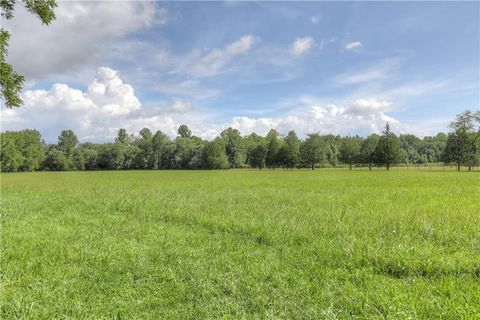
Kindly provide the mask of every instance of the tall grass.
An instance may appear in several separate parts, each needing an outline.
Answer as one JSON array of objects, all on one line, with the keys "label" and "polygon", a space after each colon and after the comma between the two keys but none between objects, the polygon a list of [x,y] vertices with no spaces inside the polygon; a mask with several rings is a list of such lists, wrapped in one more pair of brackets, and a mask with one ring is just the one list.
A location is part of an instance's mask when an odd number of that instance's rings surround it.
[{"label": "tall grass", "polygon": [[37,173],[1,175],[1,318],[17,318],[152,318],[157,319],[256,318],[321,319],[356,318],[360,319],[387,318],[449,319],[480,318],[480,175],[476,172],[395,170],[391,171],[248,171],[152,171]]}]

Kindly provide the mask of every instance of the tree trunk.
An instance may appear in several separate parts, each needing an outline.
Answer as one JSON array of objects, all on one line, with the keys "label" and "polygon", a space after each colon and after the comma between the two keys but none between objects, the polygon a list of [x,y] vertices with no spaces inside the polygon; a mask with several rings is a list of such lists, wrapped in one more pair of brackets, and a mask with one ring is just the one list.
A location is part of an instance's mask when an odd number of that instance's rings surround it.
[{"label": "tree trunk", "polygon": [[386,165],[386,166],[388,172],[390,168],[390,164],[388,162]]},{"label": "tree trunk", "polygon": [[373,170],[372,169],[372,165],[373,164],[369,163],[369,171]]},{"label": "tree trunk", "polygon": [[315,166],[315,164],[313,162],[311,166],[312,170],[314,170]]},{"label": "tree trunk", "polygon": [[350,172],[352,169],[352,164],[350,163],[349,168]]},{"label": "tree trunk", "polygon": [[460,162],[457,162],[457,171],[460,171]]}]

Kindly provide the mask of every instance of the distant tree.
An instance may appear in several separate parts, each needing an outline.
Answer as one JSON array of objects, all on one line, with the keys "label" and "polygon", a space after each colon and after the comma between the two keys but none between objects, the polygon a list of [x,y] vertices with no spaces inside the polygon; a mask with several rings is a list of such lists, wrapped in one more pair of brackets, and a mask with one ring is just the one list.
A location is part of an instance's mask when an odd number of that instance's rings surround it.
[{"label": "distant tree", "polygon": [[399,140],[396,135],[391,132],[389,123],[387,122],[384,133],[380,138],[376,147],[375,153],[376,163],[379,165],[385,165],[388,171],[391,166],[399,162],[401,158],[401,146]]},{"label": "distant tree", "polygon": [[72,160],[73,168],[77,170],[85,170],[85,160],[82,149],[78,148],[75,148],[72,154]]},{"label": "distant tree", "polygon": [[225,144],[224,140],[216,139],[216,140],[208,142],[204,146],[202,158],[203,158],[203,164],[204,168],[209,169],[224,169],[229,167],[229,162],[227,156],[225,152]]},{"label": "distant tree", "polygon": [[258,144],[255,148],[251,149],[248,156],[249,164],[251,167],[255,168],[259,168],[259,171],[260,170],[265,167],[265,160],[267,152],[267,151],[263,144]]},{"label": "distant tree", "polygon": [[61,171],[70,170],[72,167],[70,162],[68,158],[63,151],[61,151],[55,148],[50,148],[50,149],[46,155],[43,166],[46,170],[53,171]]},{"label": "distant tree", "polygon": [[118,130],[116,140],[115,138],[115,142],[123,144],[130,144],[131,141],[130,136],[125,129],[122,128]]},{"label": "distant tree", "polygon": [[352,137],[343,137],[342,143],[340,149],[340,157],[343,162],[349,165],[349,169],[352,170],[352,165],[358,162],[360,158],[360,154],[361,140],[358,136]]},{"label": "distant tree", "polygon": [[313,134],[309,134],[306,140],[302,144],[300,148],[300,154],[302,161],[309,166],[314,170],[316,164],[324,160],[325,156],[325,144],[322,140],[318,133]]},{"label": "distant tree", "polygon": [[480,110],[474,113],[470,111],[466,111],[456,116],[455,120],[451,122],[450,127],[453,131],[448,135],[446,145],[445,152],[443,158],[445,163],[455,162],[457,166],[457,170],[459,171],[462,164],[468,165],[470,171],[474,165],[478,165],[480,156]]},{"label": "distant tree", "polygon": [[321,137],[322,141],[323,139],[324,145],[324,149],[325,159],[327,163],[334,167],[338,166],[340,153],[339,151],[341,146],[341,137],[337,135],[337,136],[330,134],[322,136]]},{"label": "distant tree", "polygon": [[124,160],[124,149],[122,144],[116,143],[107,143],[102,145],[99,151],[97,163],[98,168],[103,169],[110,169],[117,170],[123,168]]},{"label": "distant tree", "polygon": [[368,164],[368,165],[370,171],[372,167],[372,165],[375,161],[375,151],[380,137],[376,134],[371,134],[361,142],[360,155],[361,162],[365,163],[363,164]]},{"label": "distant tree", "polygon": [[277,153],[276,162],[277,165],[284,168],[290,168],[288,162],[288,151],[287,147],[285,143],[282,143],[280,148]]},{"label": "distant tree", "polygon": [[141,148],[137,146],[133,145],[123,145],[122,151],[123,153],[123,163],[122,165],[123,169],[142,169],[146,168],[148,164],[147,164]]},{"label": "distant tree", "polygon": [[84,160],[84,165],[86,170],[93,170],[97,169],[97,163],[98,153],[95,149],[91,148],[82,148],[82,153]]},{"label": "distant tree", "polygon": [[[9,108],[19,107],[23,103],[20,97],[20,94],[24,80],[24,77],[16,73],[12,66],[6,62],[8,43],[10,36],[9,32],[3,28],[0,28],[0,98],[5,102],[5,106]],[[14,9],[17,3],[26,9],[26,10],[39,18],[43,24],[47,25],[55,19],[54,9],[56,6],[56,0],[20,0],[2,0],[0,3],[0,8],[2,19],[12,19]]]},{"label": "distant tree", "polygon": [[295,132],[296,131],[291,130],[287,135],[284,140],[285,142],[285,164],[288,168],[292,169],[298,165],[300,161],[300,148],[301,142],[298,138]]},{"label": "distant tree", "polygon": [[420,153],[419,151],[422,145],[422,140],[414,135],[412,134],[401,134],[399,137],[399,142],[400,140],[401,147],[404,151],[404,157],[406,163],[411,163],[416,164],[425,162],[426,160]]},{"label": "distant tree", "polygon": [[202,158],[203,141],[196,137],[184,137],[180,136],[175,139],[174,159],[173,168],[180,169],[191,169],[196,168],[201,166]]},{"label": "distant tree", "polygon": [[155,133],[155,134],[152,139],[153,156],[154,162],[154,167],[152,168],[158,169],[166,167],[166,163],[164,163],[165,156],[167,153],[167,149],[169,144],[171,143],[167,136],[159,130]]},{"label": "distant tree", "polygon": [[280,148],[279,134],[276,130],[272,129],[273,130],[270,130],[265,139],[266,143],[266,154],[265,163],[267,167],[275,169],[277,165],[277,154]]},{"label": "distant tree", "polygon": [[59,150],[64,152],[67,157],[70,157],[78,143],[78,140],[76,136],[72,130],[62,130],[58,138],[58,148]]},{"label": "distant tree", "polygon": [[[9,167],[8,171],[32,171],[37,170],[40,168],[44,155],[42,142],[40,133],[36,130],[27,129],[16,132],[6,132],[0,134],[0,139],[2,142],[2,150],[0,150],[5,163],[10,163],[5,168]],[[17,156],[18,151],[21,155],[21,158]],[[13,166],[14,164],[18,166],[15,169]],[[12,151],[12,155],[8,154]],[[7,171],[6,169],[2,169],[3,171]]]},{"label": "distant tree", "polygon": [[143,128],[139,133],[140,137],[137,141],[137,145],[141,150],[142,152],[137,154],[138,159],[137,160],[138,169],[142,169],[146,168],[151,169],[155,169],[157,160],[154,153],[153,146],[153,135],[149,128]]},{"label": "distant tree", "polygon": [[187,127],[189,126],[184,125],[180,125],[177,131],[179,136],[183,138],[190,138],[192,135],[191,130]]},{"label": "distant tree", "polygon": [[221,132],[220,136],[225,142],[225,149],[228,159],[230,168],[241,167],[245,160],[245,150],[243,144],[243,140],[241,136],[239,130],[231,128],[228,128]]},{"label": "distant tree", "polygon": [[12,137],[2,133],[0,141],[1,145],[0,154],[0,170],[3,172],[14,172],[19,171],[21,166],[24,161],[24,158],[20,149],[16,147],[15,141]]}]

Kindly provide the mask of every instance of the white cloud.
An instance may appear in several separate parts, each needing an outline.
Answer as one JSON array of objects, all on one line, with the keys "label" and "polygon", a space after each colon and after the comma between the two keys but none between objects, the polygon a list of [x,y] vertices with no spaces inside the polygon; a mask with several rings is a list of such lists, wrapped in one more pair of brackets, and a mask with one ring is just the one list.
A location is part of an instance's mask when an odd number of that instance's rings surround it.
[{"label": "white cloud", "polygon": [[320,20],[320,17],[318,16],[313,16],[310,18],[310,22],[314,24],[319,24]]},{"label": "white cloud", "polygon": [[205,53],[195,49],[189,56],[179,61],[179,69],[180,73],[188,74],[192,76],[201,77],[209,77],[225,72],[225,69],[234,57],[245,53],[249,51],[255,43],[259,42],[259,38],[252,35],[247,35],[242,37],[238,40],[222,48],[216,48],[209,50]]},{"label": "white cloud", "polygon": [[290,51],[292,55],[298,56],[303,54],[309,51],[313,45],[314,43],[314,39],[308,36],[304,37],[296,38],[296,39],[291,46],[291,47]]},{"label": "white cloud", "polygon": [[195,111],[196,109],[191,102],[187,101],[177,100],[163,108],[164,111],[170,113],[178,113],[183,114],[189,112]]},{"label": "white cloud", "polygon": [[385,79],[392,75],[393,70],[398,67],[399,63],[399,59],[387,59],[370,67],[362,69],[358,69],[353,71],[340,74],[335,76],[334,81],[339,84],[346,85],[355,84],[359,84],[374,81]]},{"label": "white cloud", "polygon": [[[97,72],[96,76],[85,92],[72,88],[65,84],[55,84],[48,90],[27,90],[22,95],[25,104],[20,108],[12,109],[2,108],[1,114],[2,130],[18,130],[28,128],[37,128],[48,141],[54,141],[61,129],[72,129],[82,141],[89,140],[100,141],[114,137],[116,132],[119,128],[125,128],[133,132],[137,132],[143,127],[160,128],[168,134],[174,135],[176,130],[176,123],[168,114],[145,114],[139,101],[130,85],[123,82],[117,71],[102,66]],[[178,101],[173,107],[180,109]],[[182,111],[187,111],[185,106]]]},{"label": "white cloud", "polygon": [[363,98],[359,99],[356,99],[349,108],[349,111],[356,114],[374,113],[379,112],[383,112],[391,110],[393,106],[392,102],[388,100],[384,100],[376,98]]},{"label": "white cloud", "polygon": [[215,96],[218,92],[217,90],[209,88],[202,86],[198,80],[185,80],[178,82],[162,83],[153,85],[152,89],[156,91],[167,95],[180,96],[185,96],[194,97],[197,99],[206,99]]},{"label": "white cloud", "polygon": [[14,19],[5,21],[4,25],[11,33],[8,59],[18,71],[29,79],[40,79],[48,75],[70,72],[79,66],[83,66],[96,58],[103,57],[113,52],[115,47],[113,41],[141,29],[150,27],[156,24],[166,24],[168,16],[166,9],[157,8],[153,2],[138,2],[126,1],[113,4],[109,2],[79,2],[59,1],[55,11],[56,19],[48,26],[44,26],[21,6],[16,5]]},{"label": "white cloud", "polygon": [[285,134],[291,130],[295,130],[300,136],[304,136],[309,133],[319,132],[322,134],[352,134],[360,132],[375,133],[381,132],[381,130],[387,121],[398,126],[399,121],[386,115],[382,112],[367,112],[362,114],[355,112],[346,107],[330,104],[325,105],[310,105],[297,108],[285,115],[277,117],[265,118],[236,117],[227,125],[237,129],[243,134],[249,134],[253,132],[264,135],[271,129],[276,129],[281,133]]},{"label": "white cloud", "polygon": [[[415,132],[408,123],[402,123],[386,112],[394,111],[395,103],[380,97],[370,96],[337,103],[326,103],[314,97],[304,96],[283,103],[281,108],[276,111],[287,110],[272,117],[255,117],[239,116],[219,121],[203,112],[189,101],[177,99],[156,108],[152,108],[142,105],[131,86],[123,82],[118,72],[110,68],[100,67],[95,78],[84,91],[73,88],[65,84],[55,84],[48,90],[26,90],[22,96],[26,104],[14,110],[3,108],[1,112],[2,130],[19,130],[29,128],[37,128],[48,142],[55,142],[61,129],[72,129],[82,141],[112,141],[120,127],[136,133],[144,127],[149,127],[152,131],[161,130],[171,137],[176,136],[176,130],[180,124],[187,124],[194,134],[211,140],[227,127],[237,128],[242,134],[258,133],[264,136],[272,127],[284,134],[293,129],[302,137],[312,132],[339,134],[367,134],[373,132],[380,133],[386,122],[390,122],[395,132]],[[437,132],[424,130],[421,134]]]},{"label": "white cloud", "polygon": [[361,48],[363,46],[362,43],[358,41],[353,41],[355,42],[348,43],[345,47],[346,50],[353,50]]}]

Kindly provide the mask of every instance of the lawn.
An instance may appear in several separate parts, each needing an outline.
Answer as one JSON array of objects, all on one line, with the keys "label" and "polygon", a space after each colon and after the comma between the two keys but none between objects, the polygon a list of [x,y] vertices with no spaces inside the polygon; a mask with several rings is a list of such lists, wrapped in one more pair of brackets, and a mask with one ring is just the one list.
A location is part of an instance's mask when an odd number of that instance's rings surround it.
[{"label": "lawn", "polygon": [[408,319],[451,319],[480,318],[480,172],[394,170],[390,171],[264,171],[232,170],[228,171],[133,171],[1,174],[1,319],[30,318],[41,319],[64,318],[116,319],[137,318],[145,319],[270,318],[299,319]]}]

